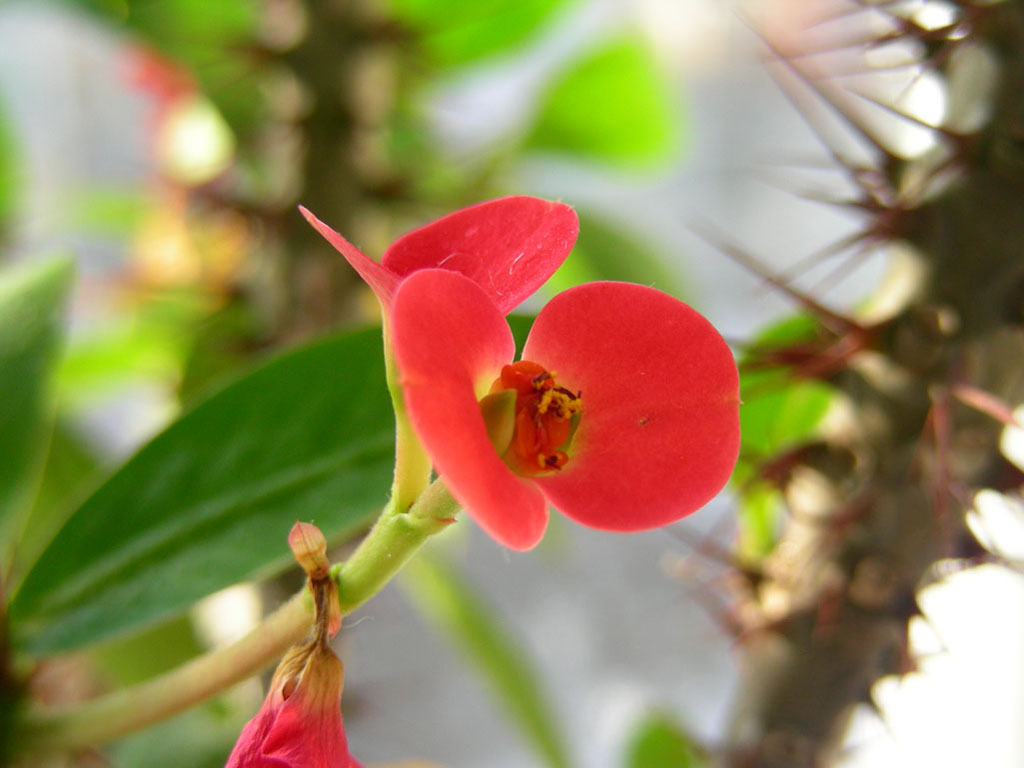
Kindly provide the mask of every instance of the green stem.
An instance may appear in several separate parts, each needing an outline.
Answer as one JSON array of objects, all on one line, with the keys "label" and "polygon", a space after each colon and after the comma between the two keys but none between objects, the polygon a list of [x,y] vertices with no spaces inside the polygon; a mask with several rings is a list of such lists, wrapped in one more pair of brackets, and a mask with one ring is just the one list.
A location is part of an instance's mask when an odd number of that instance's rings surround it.
[{"label": "green stem", "polygon": [[394,480],[392,490],[393,510],[400,513],[409,510],[426,489],[430,481],[431,469],[431,462],[409,420],[398,378],[399,372],[390,341],[389,323],[385,309],[382,327],[384,350],[386,380],[394,409],[396,425],[396,448]]},{"label": "green stem", "polygon": [[395,512],[391,504],[353,555],[344,563],[331,569],[338,584],[339,599],[343,614],[352,611],[378,592],[401,568],[429,537],[448,526],[460,508],[441,481],[435,481],[420,496],[407,513]]},{"label": "green stem", "polygon": [[133,687],[119,690],[84,703],[63,708],[29,710],[21,722],[15,743],[24,751],[74,749],[97,744],[140,729],[199,703],[220,691],[257,673],[270,664],[308,632],[312,618],[312,604],[304,590],[292,598],[240,640],[228,646],[212,650],[176,669]]},{"label": "green stem", "polygon": [[[240,640],[228,646],[212,650],[178,668],[140,684],[77,705],[52,709],[32,708],[20,719],[14,743],[24,752],[69,750],[99,744],[132,732],[172,716],[263,670],[309,632],[313,615],[310,597],[304,589]],[[345,563],[331,569],[338,583],[342,614],[349,613],[381,590],[431,535],[446,528],[459,508],[443,484],[438,480],[428,487],[407,513],[397,513],[390,504],[360,546]]]}]

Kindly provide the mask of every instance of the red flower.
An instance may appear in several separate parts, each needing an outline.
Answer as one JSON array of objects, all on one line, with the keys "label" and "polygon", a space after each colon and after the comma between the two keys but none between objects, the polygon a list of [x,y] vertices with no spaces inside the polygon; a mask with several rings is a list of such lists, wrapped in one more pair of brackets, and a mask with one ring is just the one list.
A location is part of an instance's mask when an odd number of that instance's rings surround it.
[{"label": "red flower", "polygon": [[363,768],[349,753],[340,710],[340,700],[343,684],[343,666],[329,646],[329,640],[340,628],[340,613],[335,582],[330,578],[325,539],[320,530],[312,524],[296,522],[289,534],[288,541],[296,560],[306,572],[314,604],[313,638],[307,642],[290,648],[275,671],[268,694],[259,712],[243,729],[224,768]]},{"label": "red flower", "polygon": [[562,263],[574,245],[578,232],[578,220],[574,211],[566,205],[526,196],[511,196],[482,203],[454,212],[401,237],[386,250],[379,264],[369,258],[302,206],[300,210],[310,224],[338,250],[373,290],[383,307],[388,308],[399,283],[414,272],[428,268],[441,268],[463,274],[481,286],[502,313],[509,312],[542,285]]},{"label": "red flower", "polygon": [[[429,268],[406,278],[394,292],[391,322],[401,385],[412,424],[452,494],[494,539],[513,549],[527,549],[538,543],[546,527],[548,501],[572,519],[591,527],[614,531],[632,531],[662,526],[695,511],[723,487],[734,465],[739,445],[737,369],[726,343],[704,318],[681,302],[652,288],[622,283],[603,282],[581,285],[556,296],[539,314],[526,343],[522,361],[511,365],[515,343],[500,310],[482,288],[462,275]],[[487,420],[482,415],[480,399],[505,391],[504,404],[486,400]]]},{"label": "red flower", "polygon": [[360,763],[350,756],[342,721],[339,702],[343,681],[342,664],[326,644],[314,640],[290,649],[275,672],[267,698],[259,712],[244,728],[224,768],[361,768]]}]

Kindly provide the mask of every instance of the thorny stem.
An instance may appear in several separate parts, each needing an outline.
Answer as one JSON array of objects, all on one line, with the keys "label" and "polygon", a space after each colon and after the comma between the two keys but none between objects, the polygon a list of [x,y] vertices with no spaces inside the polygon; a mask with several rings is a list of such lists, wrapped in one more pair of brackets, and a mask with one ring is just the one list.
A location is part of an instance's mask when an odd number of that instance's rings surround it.
[{"label": "thorny stem", "polygon": [[[138,685],[79,704],[58,709],[31,709],[19,721],[15,744],[24,752],[69,750],[106,742],[170,717],[263,670],[309,632],[313,616],[312,602],[305,588],[237,642],[213,650],[180,667]],[[391,503],[353,555],[344,563],[330,570],[337,583],[342,615],[351,612],[381,590],[429,537],[450,525],[459,507],[441,481],[434,481],[406,513],[395,512]]]}]

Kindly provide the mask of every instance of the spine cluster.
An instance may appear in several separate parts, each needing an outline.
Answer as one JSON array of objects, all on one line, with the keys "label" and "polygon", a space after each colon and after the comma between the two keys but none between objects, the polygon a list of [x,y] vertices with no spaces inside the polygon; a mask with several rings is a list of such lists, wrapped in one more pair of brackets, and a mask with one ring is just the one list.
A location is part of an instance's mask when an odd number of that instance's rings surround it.
[{"label": "spine cluster", "polygon": [[[914,666],[906,644],[908,621],[919,613],[915,595],[925,585],[941,577],[943,563],[966,566],[994,557],[979,547],[965,523],[976,493],[984,488],[1019,495],[1022,476],[1000,453],[999,441],[1014,406],[1024,400],[1024,77],[1024,1],[957,0],[955,18],[939,27],[922,25],[898,3],[862,0],[851,4],[851,11],[887,17],[891,29],[868,47],[898,40],[913,44],[921,56],[916,66],[942,76],[950,100],[943,125],[934,129],[938,148],[910,162],[895,155],[865,117],[877,109],[899,114],[897,107],[872,101],[813,68],[813,58],[773,49],[772,66],[782,71],[788,88],[804,89],[794,101],[815,125],[819,107],[840,117],[860,140],[869,143],[875,161],[865,166],[831,145],[829,152],[857,190],[844,204],[865,214],[866,226],[851,242],[856,254],[866,245],[891,251],[893,272],[906,279],[885,282],[872,303],[890,308],[871,320],[841,317],[791,289],[815,320],[815,332],[797,343],[752,349],[749,364],[785,368],[792,376],[823,380],[836,391],[834,412],[816,437],[762,464],[763,476],[780,490],[788,515],[774,548],[745,572],[736,590],[734,618],[744,664],[731,735],[720,764],[740,768],[799,768],[832,764],[854,706],[871,702],[870,688],[882,675],[906,673]],[[902,284],[901,296],[885,293]]]}]

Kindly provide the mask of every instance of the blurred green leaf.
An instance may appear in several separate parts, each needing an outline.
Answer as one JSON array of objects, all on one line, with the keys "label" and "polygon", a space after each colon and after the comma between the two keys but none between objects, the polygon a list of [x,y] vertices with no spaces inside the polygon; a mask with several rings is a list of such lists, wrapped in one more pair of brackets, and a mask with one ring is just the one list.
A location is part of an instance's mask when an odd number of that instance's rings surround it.
[{"label": "blurred green leaf", "polygon": [[812,318],[801,313],[776,322],[759,332],[740,361],[741,376],[740,381],[743,406],[740,410],[742,450],[743,456],[760,458],[777,452],[787,446],[802,440],[816,428],[831,402],[832,390],[829,385],[815,379],[798,379],[785,367],[752,367],[751,363],[772,350],[814,342],[818,331],[818,323]]},{"label": "blurred green leaf", "polygon": [[18,148],[15,132],[9,121],[5,109],[0,108],[0,241],[6,239],[14,215],[23,181],[21,161],[21,153]]},{"label": "blurred green leaf", "polygon": [[254,711],[250,709],[243,710],[236,702],[237,697],[224,696],[208,702],[120,741],[112,749],[111,765],[125,768],[223,768],[241,729]]},{"label": "blurred green leaf", "polygon": [[[217,107],[235,132],[251,131],[263,122],[258,119],[264,103],[259,78],[252,77],[254,67],[252,50],[258,39],[258,30],[261,14],[260,5],[249,0],[176,0],[170,3],[159,0],[136,0],[130,3],[125,24],[167,59],[161,67],[153,67],[154,60],[141,54],[136,60],[137,76],[142,75],[143,87],[150,88],[158,99],[163,88],[174,87],[182,75],[196,78],[201,89]],[[181,70],[180,75],[174,72],[175,67]]]},{"label": "blurred green leaf", "polygon": [[177,667],[201,653],[204,649],[196,636],[191,620],[186,614],[160,623],[130,637],[116,639],[94,648],[91,655],[111,680],[119,687],[130,686]]},{"label": "blurred green leaf", "polygon": [[25,578],[11,605],[12,633],[22,649],[38,653],[65,650],[112,637],[178,613],[199,598],[240,580],[269,575],[288,565],[287,531],[296,519],[313,520],[334,542],[368,524],[383,504],[389,486],[393,452],[393,417],[384,379],[379,328],[325,339],[285,354],[222,389],[188,413],[138,452],[73,514]]},{"label": "blurred green leaf", "polygon": [[575,285],[598,280],[615,280],[651,286],[678,297],[684,293],[682,281],[648,245],[608,223],[606,219],[580,213],[580,232],[575,247],[561,267],[544,286],[545,293],[553,295]]},{"label": "blurred green leaf", "polygon": [[127,17],[129,10],[129,0],[65,0],[70,4],[101,15],[110,18],[123,21]]},{"label": "blurred green leaf", "polygon": [[17,543],[9,584],[16,585],[38,557],[78,504],[100,479],[100,464],[87,445],[66,422],[59,418],[54,427],[34,504],[26,519]]},{"label": "blurred green leaf", "polygon": [[244,368],[257,346],[260,333],[255,310],[250,303],[237,297],[202,319],[196,328],[195,338],[186,358],[178,392],[181,402],[188,403],[207,390],[213,382],[220,381]]},{"label": "blurred green leaf", "polygon": [[754,481],[744,486],[739,498],[739,539],[737,547],[740,558],[750,562],[757,562],[772,551],[777,540],[785,510],[781,495],[777,488],[764,482]]},{"label": "blurred green leaf", "polygon": [[678,146],[681,132],[673,98],[646,43],[637,37],[613,42],[586,54],[553,81],[544,98],[531,134],[527,137],[526,148],[548,151],[625,166],[648,167],[667,160]]},{"label": "blurred green leaf", "polygon": [[392,11],[397,20],[420,35],[420,43],[433,62],[441,66],[463,65],[484,57],[507,51],[527,41],[564,6],[574,0],[390,0]]},{"label": "blurred green leaf", "polygon": [[630,738],[626,753],[625,768],[696,768],[706,764],[689,737],[668,716],[661,714],[650,714],[640,722]]},{"label": "blurred green leaf", "polygon": [[6,568],[17,533],[36,489],[44,455],[52,413],[51,392],[53,368],[63,335],[63,313],[74,276],[73,262],[67,258],[11,267],[0,276],[0,437],[0,540],[3,544],[0,553],[0,566]]},{"label": "blurred green leaf", "polygon": [[72,342],[59,369],[58,385],[62,406],[75,410],[114,387],[133,380],[145,379],[169,382],[180,376],[187,356],[207,311],[203,297],[190,290],[175,290],[153,295],[137,306],[114,319],[113,324]]},{"label": "blurred green leaf", "polygon": [[526,654],[514,639],[514,632],[501,624],[498,618],[452,566],[427,555],[421,555],[407,565],[400,582],[426,618],[448,634],[459,644],[494,688],[498,696],[537,751],[544,764],[552,768],[567,768],[570,764],[563,736],[556,728],[557,718],[544,695],[543,688]]},{"label": "blurred green leaf", "polygon": [[829,385],[819,380],[797,378],[787,369],[780,367],[750,367],[750,361],[767,350],[811,342],[815,339],[818,327],[814,319],[804,315],[796,315],[769,326],[756,337],[747,356],[740,361],[741,409],[741,454],[731,482],[741,491],[740,514],[740,554],[747,558],[756,559],[770,551],[775,541],[784,509],[779,492],[771,485],[758,479],[757,472],[759,463],[804,441],[813,434],[830,406],[834,392]]},{"label": "blurred green leaf", "polygon": [[741,442],[744,452],[749,456],[763,457],[802,440],[816,428],[831,402],[832,388],[820,381],[795,379],[785,371],[772,370],[768,371],[746,371],[741,374],[741,398],[744,406],[740,408]]},{"label": "blurred green leaf", "polygon": [[96,234],[119,238],[128,238],[137,230],[152,204],[138,189],[108,189],[90,188],[73,198],[69,211],[68,228]]}]

